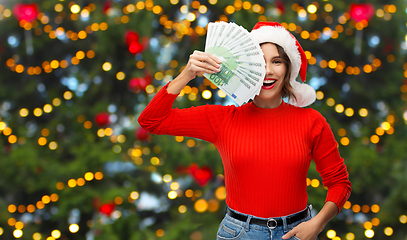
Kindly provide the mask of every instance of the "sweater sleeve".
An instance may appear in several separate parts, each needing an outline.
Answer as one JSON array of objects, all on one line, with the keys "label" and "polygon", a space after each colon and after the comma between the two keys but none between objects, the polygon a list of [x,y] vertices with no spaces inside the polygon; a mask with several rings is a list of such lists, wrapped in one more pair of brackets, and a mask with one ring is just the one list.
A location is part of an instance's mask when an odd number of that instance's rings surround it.
[{"label": "sweater sleeve", "polygon": [[351,183],[349,180],[349,175],[343,159],[340,156],[337,143],[330,127],[325,118],[319,112],[313,111],[317,116],[317,118],[313,124],[311,135],[312,147],[313,145],[312,153],[313,159],[316,165],[316,168],[322,179],[324,186],[328,188],[327,195],[325,202],[330,201],[334,202],[338,208],[338,214],[351,194]]},{"label": "sweater sleeve", "polygon": [[156,94],[140,115],[138,119],[139,124],[145,129],[153,134],[163,135],[164,134],[178,136],[184,136],[198,138],[212,143],[216,140],[217,132],[228,110],[232,110],[231,106],[227,107],[219,105],[207,105],[182,109],[177,108],[173,109],[173,104],[178,95],[169,93],[167,91],[168,83]]}]

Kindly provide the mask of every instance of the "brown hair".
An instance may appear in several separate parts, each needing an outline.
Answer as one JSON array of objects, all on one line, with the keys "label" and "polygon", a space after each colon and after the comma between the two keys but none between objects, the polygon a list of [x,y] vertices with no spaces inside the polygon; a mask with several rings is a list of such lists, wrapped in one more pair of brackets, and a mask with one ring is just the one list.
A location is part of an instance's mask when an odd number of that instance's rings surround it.
[{"label": "brown hair", "polygon": [[[277,48],[279,55],[282,61],[286,67],[286,73],[284,79],[284,84],[282,90],[282,97],[288,97],[290,101],[292,99],[296,100],[296,96],[294,95],[293,88],[290,83],[291,73],[291,63],[290,59],[284,50],[280,45],[273,43]],[[261,45],[264,43],[260,44]]]},{"label": "brown hair", "polygon": [[294,95],[293,88],[290,83],[291,73],[291,63],[290,59],[282,47],[277,44],[275,44],[277,48],[279,54],[282,60],[286,67],[286,73],[284,79],[284,84],[282,90],[282,97],[288,97],[290,101],[292,99],[296,100],[296,96]]}]

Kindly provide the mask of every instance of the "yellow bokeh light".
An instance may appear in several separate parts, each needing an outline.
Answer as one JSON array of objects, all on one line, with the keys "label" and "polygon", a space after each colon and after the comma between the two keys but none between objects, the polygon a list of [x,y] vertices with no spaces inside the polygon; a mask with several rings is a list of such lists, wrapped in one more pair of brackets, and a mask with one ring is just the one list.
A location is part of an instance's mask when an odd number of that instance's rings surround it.
[{"label": "yellow bokeh light", "polygon": [[361,108],[359,111],[359,115],[362,117],[366,117],[368,114],[368,110],[365,108]]},{"label": "yellow bokeh light", "polygon": [[189,139],[187,142],[187,146],[191,148],[194,147],[196,143],[195,142],[193,139]]},{"label": "yellow bokeh light", "polygon": [[19,229],[17,229],[13,231],[13,236],[16,238],[21,238],[23,235],[23,231]]},{"label": "yellow bokeh light", "polygon": [[53,108],[52,105],[48,104],[45,104],[43,108],[44,112],[46,113],[50,113],[51,112]]},{"label": "yellow bokeh light", "polygon": [[49,148],[52,150],[53,150],[57,149],[58,145],[55,141],[51,141],[49,144]]},{"label": "yellow bokeh light", "polygon": [[[301,37],[304,39],[308,39],[309,37],[309,32],[305,30],[301,32]],[[311,57],[312,56],[308,57],[307,55],[307,59],[310,59]]]},{"label": "yellow bokeh light", "polygon": [[185,196],[189,198],[193,196],[194,194],[193,190],[189,189],[185,191]]},{"label": "yellow bokeh light", "polygon": [[163,177],[163,181],[167,183],[171,182],[172,180],[172,176],[169,174],[165,174]]},{"label": "yellow bokeh light", "polygon": [[178,197],[176,196],[178,196],[176,191],[170,191],[168,194],[168,198],[170,199],[174,199]]},{"label": "yellow bokeh light", "polygon": [[204,90],[202,93],[202,97],[205,99],[210,99],[212,96],[212,92],[208,90]]},{"label": "yellow bokeh light", "polygon": [[311,186],[315,188],[319,187],[320,183],[321,182],[317,179],[312,179],[311,182]]},{"label": "yellow bokeh light", "polygon": [[366,221],[363,225],[365,229],[372,229],[373,225],[370,221]]},{"label": "yellow bokeh light", "polygon": [[3,135],[7,136],[11,134],[12,133],[12,129],[9,127],[4,127],[6,126],[4,122],[2,122],[3,124],[0,123],[0,130],[4,129],[3,130]]},{"label": "yellow bokeh light", "polygon": [[77,185],[79,186],[83,186],[85,183],[85,179],[83,178],[78,178],[77,181]]},{"label": "yellow bokeh light", "polygon": [[133,191],[132,193],[131,191],[130,198],[134,200],[135,200],[139,198],[139,193],[137,191]]},{"label": "yellow bokeh light", "polygon": [[185,205],[181,205],[178,207],[178,211],[181,213],[185,213],[187,211],[187,207]]},{"label": "yellow bokeh light", "polygon": [[29,112],[28,109],[24,108],[23,107],[20,111],[20,115],[21,117],[25,117],[28,116]]},{"label": "yellow bokeh light", "polygon": [[64,183],[60,182],[59,181],[56,185],[56,187],[58,190],[62,190],[64,187]]},{"label": "yellow bokeh light", "polygon": [[61,232],[58,230],[54,230],[51,232],[51,236],[56,239],[60,238],[61,236]]},{"label": "yellow bokeh light", "polygon": [[393,229],[390,227],[386,227],[384,230],[385,235],[390,236],[393,234]]},{"label": "yellow bokeh light", "polygon": [[97,180],[101,180],[103,177],[103,173],[99,172],[96,172],[95,175],[95,179]]},{"label": "yellow bokeh light", "polygon": [[79,226],[76,224],[72,224],[69,226],[69,230],[71,233],[75,233],[79,231]]},{"label": "yellow bokeh light", "polygon": [[51,199],[50,201],[50,196],[46,195],[45,195],[41,198],[41,201],[45,204],[46,204],[50,203]]},{"label": "yellow bokeh light", "polygon": [[145,89],[146,93],[151,94],[155,91],[155,89],[153,85],[148,85],[148,87],[147,85]]},{"label": "yellow bokeh light", "polygon": [[68,186],[72,188],[75,187],[76,187],[76,180],[74,179],[70,179],[67,184],[68,184]]},{"label": "yellow bokeh light", "polygon": [[345,146],[349,145],[350,141],[349,138],[345,137],[343,137],[343,139],[342,137],[340,141],[343,146]]},{"label": "yellow bokeh light", "polygon": [[42,209],[46,206],[45,205],[42,201],[38,201],[36,204],[36,206],[38,209]]},{"label": "yellow bokeh light", "polygon": [[156,232],[156,236],[159,237],[163,237],[165,233],[163,229],[158,229]]},{"label": "yellow bokeh light", "polygon": [[370,137],[370,141],[375,144],[377,144],[378,143],[380,139],[379,136],[375,135],[373,135]]},{"label": "yellow bokeh light", "polygon": [[407,216],[406,215],[402,215],[399,217],[399,221],[404,224],[406,224],[407,222]]},{"label": "yellow bokeh light", "polygon": [[152,157],[150,160],[151,164],[155,166],[159,165],[160,163],[160,159],[156,157]]},{"label": "yellow bokeh light", "polygon": [[14,135],[10,135],[8,138],[9,143],[13,144],[17,142],[17,137]]},{"label": "yellow bokeh light", "polygon": [[372,221],[371,220],[373,226],[378,226],[380,224],[380,220],[377,218],[373,218]]},{"label": "yellow bokeh light", "polygon": [[333,238],[336,236],[336,231],[335,231],[331,229],[332,230],[328,230],[326,234],[328,238],[332,239]]},{"label": "yellow bokeh light", "polygon": [[351,233],[347,233],[346,236],[346,240],[354,240],[355,238],[355,234],[350,232]]},{"label": "yellow bokeh light", "polygon": [[94,179],[94,174],[92,172],[88,172],[84,174],[84,178],[86,181],[90,181]]},{"label": "yellow bokeh light", "polygon": [[110,62],[106,62],[102,65],[102,69],[105,71],[110,71],[112,68],[112,64]]},{"label": "yellow bokeh light", "polygon": [[58,201],[59,197],[56,193],[52,193],[54,194],[51,194],[50,198],[52,202],[54,202]]},{"label": "yellow bokeh light", "polygon": [[317,8],[314,4],[310,4],[309,6],[308,4],[307,10],[308,12],[313,14],[316,13],[317,9]]},{"label": "yellow bokeh light", "polygon": [[70,9],[72,13],[76,14],[80,12],[80,10],[81,10],[79,5],[75,4],[73,5],[72,5]]},{"label": "yellow bokeh light", "polygon": [[178,190],[180,186],[179,183],[175,182],[173,182],[170,184],[170,188],[175,191],[176,190]]},{"label": "yellow bokeh light", "polygon": [[326,103],[327,103],[328,106],[332,106],[331,107],[335,105],[335,100],[332,98],[328,98]]},{"label": "yellow bokeh light", "polygon": [[47,143],[47,139],[44,137],[40,137],[38,140],[38,144],[42,146],[43,146]]},{"label": "yellow bokeh light", "polygon": [[355,203],[352,207],[352,211],[356,213],[360,212],[361,210],[361,209],[360,205],[356,204]]},{"label": "yellow bokeh light", "polygon": [[222,200],[226,199],[226,188],[223,186],[221,186],[217,188],[215,192],[215,195],[217,199]]},{"label": "yellow bokeh light", "polygon": [[333,10],[333,6],[332,5],[328,3],[328,5],[327,3],[324,7],[324,10],[327,12],[331,12]]},{"label": "yellow bokeh light", "polygon": [[58,98],[54,98],[52,102],[53,105],[55,106],[59,106],[61,104],[61,100]]},{"label": "yellow bokeh light", "polygon": [[65,100],[69,100],[72,99],[73,95],[71,91],[68,91],[64,92],[63,96]]},{"label": "yellow bokeh light", "polygon": [[344,106],[341,104],[337,104],[335,107],[335,111],[339,113],[342,113],[344,110]]},{"label": "yellow bokeh light", "polygon": [[373,213],[377,213],[381,210],[380,209],[379,205],[375,204],[371,206],[371,210]]},{"label": "yellow bokeh light", "polygon": [[17,212],[16,211],[17,209],[16,205],[12,204],[11,203],[8,207],[8,211],[11,213]]},{"label": "yellow bokeh light", "polygon": [[37,232],[33,234],[33,240],[41,240],[42,239],[42,235],[39,233]]},{"label": "yellow bokeh light", "polygon": [[198,213],[202,213],[205,212],[208,208],[208,203],[207,201],[203,199],[200,199],[195,202],[194,207],[195,211],[200,212]]},{"label": "yellow bokeh light", "polygon": [[375,234],[373,230],[369,229],[364,232],[366,233],[364,233],[367,238],[373,238]]},{"label": "yellow bokeh light", "polygon": [[121,72],[119,72],[116,74],[116,78],[119,80],[123,80],[125,77],[125,73]]},{"label": "yellow bokeh light", "polygon": [[381,125],[382,128],[386,131],[390,129],[391,127],[390,123],[388,122],[383,122]]},{"label": "yellow bokeh light", "polygon": [[63,5],[59,3],[57,4],[56,4],[54,8],[56,12],[61,12],[63,9]]},{"label": "yellow bokeh light", "polygon": [[35,108],[33,112],[36,117],[40,117],[42,115],[43,111],[41,108]]},{"label": "yellow bokeh light", "polygon": [[316,93],[316,97],[318,100],[322,100],[324,97],[324,93],[321,91],[317,91]]},{"label": "yellow bokeh light", "polygon": [[354,114],[354,110],[351,108],[347,108],[345,111],[345,115],[349,117],[353,116]]}]

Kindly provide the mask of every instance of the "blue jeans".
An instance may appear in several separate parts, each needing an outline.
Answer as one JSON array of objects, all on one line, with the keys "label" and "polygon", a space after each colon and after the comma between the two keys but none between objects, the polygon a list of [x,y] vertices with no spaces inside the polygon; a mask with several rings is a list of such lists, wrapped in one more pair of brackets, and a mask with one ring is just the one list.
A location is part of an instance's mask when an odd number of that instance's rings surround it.
[{"label": "blue jeans", "polygon": [[[301,223],[307,221],[311,219],[311,211],[308,211],[309,213],[307,217],[303,219],[293,223],[286,225],[286,218],[292,215],[281,217],[283,221],[283,226],[278,226],[272,230],[268,227],[255,224],[250,224],[249,221],[253,216],[241,213],[231,209],[231,210],[235,212],[243,215],[248,216],[247,221],[245,222],[236,219],[226,214],[219,227],[217,234],[217,240],[281,240],[281,237],[288,232]],[[289,239],[292,240],[300,240],[295,236]],[[268,220],[264,218],[258,218],[262,219]]]}]

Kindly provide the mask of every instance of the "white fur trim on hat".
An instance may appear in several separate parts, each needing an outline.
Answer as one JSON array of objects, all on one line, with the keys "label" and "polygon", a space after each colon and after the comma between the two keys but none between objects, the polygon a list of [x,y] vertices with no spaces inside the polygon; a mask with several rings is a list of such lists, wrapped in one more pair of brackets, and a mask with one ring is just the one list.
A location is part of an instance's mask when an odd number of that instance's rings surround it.
[{"label": "white fur trim on hat", "polygon": [[259,44],[269,42],[277,44],[282,47],[287,54],[290,59],[292,67],[291,68],[291,77],[290,81],[295,80],[298,76],[301,65],[301,58],[296,45],[296,39],[292,37],[290,33],[282,26],[263,26],[258,29],[252,30],[250,34]]}]

